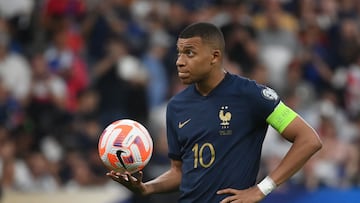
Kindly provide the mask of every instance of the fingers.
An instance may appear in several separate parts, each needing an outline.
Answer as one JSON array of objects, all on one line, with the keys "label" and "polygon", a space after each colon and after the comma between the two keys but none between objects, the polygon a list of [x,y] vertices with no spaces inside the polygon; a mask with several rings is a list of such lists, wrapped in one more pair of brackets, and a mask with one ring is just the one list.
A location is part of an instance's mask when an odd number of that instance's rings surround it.
[{"label": "fingers", "polygon": [[114,171],[111,171],[105,174],[111,178],[119,178]]},{"label": "fingers", "polygon": [[228,189],[224,189],[217,191],[217,194],[235,194],[239,191],[238,190],[230,188],[226,188]]},{"label": "fingers", "polygon": [[105,174],[114,180],[120,183],[129,183],[133,185],[141,183],[143,178],[143,172],[139,170],[138,177],[134,177],[131,173],[127,172],[127,171],[123,173],[117,172],[116,172],[112,170],[113,171],[111,171]]},{"label": "fingers", "polygon": [[137,183],[143,182],[142,181],[142,176],[143,178],[142,172],[140,173],[139,171],[138,175],[135,176],[135,174],[132,174],[128,172],[125,172],[125,175],[124,175],[128,181],[132,183],[132,184]]},{"label": "fingers", "polygon": [[[116,172],[112,170],[113,171],[111,171],[105,174],[107,175],[107,176],[111,178],[115,181],[121,183],[125,183],[129,181],[130,179],[128,175],[126,174],[122,174],[118,172]],[[131,176],[130,173],[129,175]]]},{"label": "fingers", "polygon": [[222,200],[220,203],[229,203],[237,199],[232,196],[231,196],[229,197],[228,197]]},{"label": "fingers", "polygon": [[[226,189],[224,189],[217,191],[217,194],[235,194],[233,190],[235,189],[228,188]],[[235,200],[234,197],[235,196],[230,196],[226,198],[221,201],[220,203],[228,203],[234,200]]]},{"label": "fingers", "polygon": [[143,172],[141,171],[139,171],[139,177],[137,179],[137,183],[138,183],[142,182],[143,176]]},{"label": "fingers", "polygon": [[113,180],[117,182],[120,182],[120,178],[117,176],[113,174],[109,173],[107,173],[107,177],[108,176]]},{"label": "fingers", "polygon": [[125,179],[131,183],[132,185],[135,184],[136,178],[134,181],[134,179],[129,172],[125,172]]},{"label": "fingers", "polygon": [[230,196],[226,198],[221,201],[220,203],[234,203],[249,202],[256,202],[254,201],[247,201],[244,199],[234,196]]},{"label": "fingers", "polygon": [[232,196],[229,196],[222,200],[220,203],[239,202],[239,197],[238,195],[240,191],[235,189],[229,188],[225,188],[227,189],[224,189],[217,191],[217,194],[229,194]]},{"label": "fingers", "polygon": [[115,181],[121,183],[123,178],[121,175],[122,174],[117,174],[116,172],[112,171],[107,173],[106,174],[106,175]]},{"label": "fingers", "polygon": [[217,194],[222,195],[229,195],[223,199],[220,203],[227,203],[231,202],[231,203],[250,202],[258,202],[262,200],[264,198],[256,193],[259,192],[251,188],[243,190],[239,190],[230,188],[225,188],[227,189],[224,189],[217,191]]},{"label": "fingers", "polygon": [[141,171],[135,175],[128,172],[121,173],[119,172],[111,171],[107,173],[106,174],[106,175],[115,181],[121,184],[130,190],[136,193],[141,194],[145,192],[145,187],[142,182],[143,174]]}]

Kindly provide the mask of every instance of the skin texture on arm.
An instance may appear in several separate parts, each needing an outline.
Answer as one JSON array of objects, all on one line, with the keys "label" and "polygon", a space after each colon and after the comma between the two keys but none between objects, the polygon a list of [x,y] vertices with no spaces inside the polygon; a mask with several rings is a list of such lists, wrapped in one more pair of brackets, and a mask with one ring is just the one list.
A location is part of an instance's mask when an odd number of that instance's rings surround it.
[{"label": "skin texture on arm", "polygon": [[309,126],[301,117],[297,116],[287,127],[281,135],[289,141],[293,143],[291,148],[275,170],[271,172],[270,176],[278,186],[284,182],[297,172],[311,157],[314,154],[322,148],[322,144],[317,134],[314,129]]},{"label": "skin texture on arm", "polygon": [[[297,172],[311,157],[314,154],[322,148],[322,144],[317,134],[314,129],[307,124],[301,117],[297,116],[285,129],[281,134],[284,138],[293,143],[291,147],[276,169],[270,173],[269,177],[270,176],[276,184],[278,186],[287,180]],[[265,196],[259,189],[256,185],[246,190],[238,190],[230,188],[219,190],[217,194],[229,194],[232,195],[224,199],[220,203],[233,202],[252,203],[261,201]]]},{"label": "skin texture on arm", "polygon": [[177,191],[180,185],[182,175],[182,171],[181,167],[183,162],[179,161],[171,160],[171,169],[161,175],[155,179],[152,180],[145,183],[145,185],[147,188],[147,192],[145,195],[157,193],[163,193],[168,192]]},{"label": "skin texture on arm", "polygon": [[181,180],[182,174],[181,169],[182,163],[181,161],[171,160],[171,165],[170,169],[161,175],[154,179],[145,183],[142,182],[142,178],[143,176],[141,170],[139,173],[139,177],[136,177],[127,172],[124,174],[112,171],[106,174],[115,181],[123,185],[131,191],[138,194],[144,195],[148,195],[158,193],[164,193],[178,190]]}]

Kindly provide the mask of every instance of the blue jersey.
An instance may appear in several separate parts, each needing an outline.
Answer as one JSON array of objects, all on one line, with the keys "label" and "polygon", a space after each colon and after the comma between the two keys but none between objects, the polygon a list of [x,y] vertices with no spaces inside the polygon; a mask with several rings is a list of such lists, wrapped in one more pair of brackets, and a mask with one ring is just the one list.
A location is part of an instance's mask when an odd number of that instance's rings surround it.
[{"label": "blue jersey", "polygon": [[216,195],[217,190],[228,188],[245,189],[254,185],[258,174],[262,145],[268,126],[266,120],[280,101],[277,95],[273,90],[242,77],[226,73],[225,77],[215,89],[207,96],[200,95],[193,84],[191,85],[171,99],[167,108],[167,132],[169,148],[169,158],[182,161],[182,178],[180,188],[180,197],[179,202],[185,203],[190,202],[220,202],[227,195]]}]

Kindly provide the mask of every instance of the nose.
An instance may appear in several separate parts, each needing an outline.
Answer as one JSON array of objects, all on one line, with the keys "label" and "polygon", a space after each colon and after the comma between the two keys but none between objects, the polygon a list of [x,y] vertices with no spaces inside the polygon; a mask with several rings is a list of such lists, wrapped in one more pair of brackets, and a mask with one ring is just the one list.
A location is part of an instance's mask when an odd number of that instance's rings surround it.
[{"label": "nose", "polygon": [[183,67],[184,65],[185,67],[185,60],[184,62],[183,58],[181,54],[179,55],[178,56],[176,62],[176,66],[179,68]]}]

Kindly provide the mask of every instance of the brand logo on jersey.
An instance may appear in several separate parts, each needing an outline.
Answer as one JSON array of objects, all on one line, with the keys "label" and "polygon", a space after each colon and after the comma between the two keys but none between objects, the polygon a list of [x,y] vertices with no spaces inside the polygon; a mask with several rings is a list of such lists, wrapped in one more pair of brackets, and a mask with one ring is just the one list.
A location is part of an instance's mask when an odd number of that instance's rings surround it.
[{"label": "brand logo on jersey", "polygon": [[183,122],[179,122],[178,126],[179,128],[183,128],[185,125],[189,123],[191,119],[189,119]]},{"label": "brand logo on jersey", "polygon": [[269,100],[277,100],[279,97],[276,92],[272,89],[268,87],[266,87],[266,88],[261,91],[263,92],[261,92],[263,97]]},{"label": "brand logo on jersey", "polygon": [[219,112],[219,118],[221,121],[220,126],[221,124],[222,129],[228,128],[230,124],[230,122],[232,115],[230,111],[228,111],[228,106],[222,106]]}]

